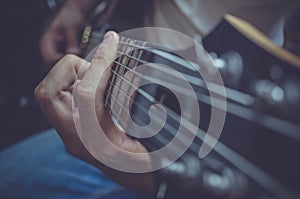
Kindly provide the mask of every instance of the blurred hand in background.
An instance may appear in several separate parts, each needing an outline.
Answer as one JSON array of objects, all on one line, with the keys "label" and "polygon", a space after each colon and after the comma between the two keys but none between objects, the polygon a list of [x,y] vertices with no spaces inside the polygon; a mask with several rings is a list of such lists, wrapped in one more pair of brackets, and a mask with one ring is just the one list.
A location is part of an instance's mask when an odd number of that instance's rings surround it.
[{"label": "blurred hand in background", "polygon": [[79,33],[83,28],[87,21],[90,12],[96,5],[100,1],[92,0],[87,0],[83,1],[77,0],[67,0],[57,15],[48,27],[42,36],[39,44],[42,57],[46,67],[49,69],[60,59],[66,54],[74,54],[79,55],[81,51],[79,47]]}]

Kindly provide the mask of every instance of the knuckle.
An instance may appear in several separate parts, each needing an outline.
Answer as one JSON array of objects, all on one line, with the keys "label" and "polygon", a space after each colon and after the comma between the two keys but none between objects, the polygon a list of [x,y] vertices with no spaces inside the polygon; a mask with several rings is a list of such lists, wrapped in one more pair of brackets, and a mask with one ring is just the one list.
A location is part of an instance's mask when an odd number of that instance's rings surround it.
[{"label": "knuckle", "polygon": [[72,54],[68,54],[63,57],[63,61],[67,63],[68,65],[68,63],[72,63],[73,61],[77,59],[77,56]]},{"label": "knuckle", "polygon": [[35,88],[34,93],[34,95],[36,99],[39,103],[44,103],[49,101],[50,99],[50,95],[49,91],[48,84],[43,81]]},{"label": "knuckle", "polygon": [[93,100],[95,96],[96,90],[94,87],[89,84],[85,82],[82,82],[78,83],[75,89],[75,92],[78,99],[84,102],[92,102],[92,100]]}]

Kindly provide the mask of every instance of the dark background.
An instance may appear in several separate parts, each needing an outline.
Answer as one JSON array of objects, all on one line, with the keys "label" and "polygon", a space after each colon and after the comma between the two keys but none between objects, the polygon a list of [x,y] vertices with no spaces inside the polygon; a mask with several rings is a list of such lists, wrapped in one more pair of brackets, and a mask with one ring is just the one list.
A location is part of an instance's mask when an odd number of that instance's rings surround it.
[{"label": "dark background", "polygon": [[[34,98],[34,89],[46,74],[46,68],[44,67],[39,53],[38,44],[41,35],[49,23],[63,4],[65,0],[13,0],[11,1],[2,1],[0,8],[0,25],[1,29],[0,34],[0,58],[1,62],[0,67],[0,150],[1,150],[16,142],[41,131],[51,128],[41,112]],[[153,0],[128,0],[119,2],[114,15],[110,22],[113,26],[118,28],[113,30],[120,31],[137,27],[141,24],[145,10],[149,9],[149,5]]]},{"label": "dark background", "polygon": [[35,133],[50,127],[36,103],[33,96],[34,88],[46,73],[42,63],[38,48],[38,41],[45,25],[45,21],[51,13],[46,0],[29,0],[25,1],[19,0],[12,1],[2,1],[0,9],[0,42],[1,46],[0,55],[1,60],[0,69],[0,150],[22,139]]}]

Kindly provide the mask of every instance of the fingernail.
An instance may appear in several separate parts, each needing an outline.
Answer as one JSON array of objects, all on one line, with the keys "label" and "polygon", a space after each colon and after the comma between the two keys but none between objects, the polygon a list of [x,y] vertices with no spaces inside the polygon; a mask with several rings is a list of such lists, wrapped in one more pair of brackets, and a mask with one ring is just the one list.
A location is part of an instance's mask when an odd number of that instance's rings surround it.
[{"label": "fingernail", "polygon": [[103,39],[103,42],[109,42],[113,37],[113,35],[109,33],[105,34],[105,35]]},{"label": "fingernail", "polygon": [[76,48],[69,48],[65,51],[67,51],[67,53],[76,54],[80,54],[80,49]]}]

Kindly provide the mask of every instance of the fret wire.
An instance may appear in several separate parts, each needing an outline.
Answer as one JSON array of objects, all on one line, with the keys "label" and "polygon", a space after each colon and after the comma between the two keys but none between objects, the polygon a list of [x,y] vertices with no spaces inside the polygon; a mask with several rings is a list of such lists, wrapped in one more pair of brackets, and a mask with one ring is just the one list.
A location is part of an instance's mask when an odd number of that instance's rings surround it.
[{"label": "fret wire", "polygon": [[[114,82],[116,78],[115,75],[116,74],[113,74],[110,80],[112,82]],[[119,64],[115,65],[115,68],[111,70],[118,70],[118,69],[120,66],[118,65]],[[109,102],[109,98],[106,98],[105,101],[105,107]],[[119,42],[120,42],[124,39],[127,39],[125,37],[121,37]],[[108,91],[110,91],[114,88],[111,87],[111,84],[108,89]],[[123,46],[119,46],[120,48],[120,52],[122,52],[122,47],[125,47]],[[119,62],[121,58],[119,56],[118,58]]]},{"label": "fret wire", "polygon": [[[123,80],[125,81],[133,88],[137,90],[139,92],[145,97],[150,100],[152,101],[150,102],[154,102],[156,101],[155,98],[154,98],[150,95],[133,84],[123,77],[121,76],[118,75],[120,74],[115,74],[117,75],[121,78],[125,79]],[[115,71],[111,71],[114,73],[115,73]]]},{"label": "fret wire", "polygon": [[[124,52],[124,48],[125,46],[125,51],[126,53],[126,49],[130,46],[133,48],[135,47],[139,47],[139,45],[136,45],[138,41],[136,40],[131,39],[123,37],[120,37],[120,39],[119,43],[120,43],[124,45],[120,45],[120,50],[116,52],[120,52],[121,55],[126,57],[127,57],[127,63],[124,65],[128,65],[128,61],[131,61],[129,60],[134,58],[134,57],[125,53]],[[116,65],[116,70],[119,71],[120,69],[125,67],[120,67],[120,64],[122,64],[121,56],[120,55],[119,60],[118,58],[119,62],[115,62],[117,66]],[[117,78],[116,79],[115,75],[114,73],[111,82],[115,82]],[[107,97],[105,101],[105,107],[109,102],[109,97]],[[109,91],[113,90],[113,86],[112,88],[110,84],[108,91]],[[132,41],[136,42],[135,46],[134,44],[130,45],[131,44],[130,41]],[[143,47],[146,43],[147,42],[143,42]],[[139,55],[139,59],[141,58]]]},{"label": "fret wire", "polygon": [[[120,50],[119,50],[120,52],[124,51],[124,47],[125,49],[126,50],[128,46],[126,46],[122,45],[124,46],[119,46]],[[113,74],[111,82],[114,83],[116,81],[117,77],[116,78],[115,74]],[[119,71],[120,66],[121,68],[120,64],[116,64],[115,69],[115,71]],[[112,92],[113,88],[110,84],[109,91],[110,92]],[[121,57],[120,55],[118,58],[119,63],[122,63],[120,62],[122,58]],[[123,37],[123,38],[120,39],[120,41],[124,39],[126,40],[127,39]],[[107,103],[109,103],[109,100],[107,100]]]},{"label": "fret wire", "polygon": [[[118,122],[120,114],[121,114],[123,108],[124,108],[122,105],[119,110],[119,114],[117,114],[116,121]],[[126,60],[126,63],[125,64],[121,62],[122,65],[125,65],[129,67],[130,59],[128,56]],[[123,82],[123,78],[120,78],[119,81],[119,87],[122,87]],[[133,53],[133,48],[131,47],[129,47],[129,53]],[[125,67],[121,67],[123,68],[123,72],[122,76],[124,77],[126,67],[125,69]],[[122,104],[124,103],[125,98],[120,99],[123,101]],[[128,53],[126,50],[125,54],[129,54]],[[127,56],[121,55],[124,57],[125,57]]]},{"label": "fret wire", "polygon": [[[112,77],[110,78],[110,82],[114,82],[116,78],[115,74],[112,74]],[[108,96],[105,100],[105,107],[109,102],[109,98]],[[112,92],[110,91],[114,88],[112,88],[112,84],[110,84],[108,90],[108,92]],[[121,66],[117,64],[116,66],[115,64],[115,68],[117,68]],[[114,70],[113,68],[112,71]]]},{"label": "fret wire", "polygon": [[[123,41],[121,41],[121,43],[126,45],[130,45],[137,48],[142,48],[146,49],[150,47],[153,48],[162,49],[166,49],[166,50],[169,48],[164,47],[161,45],[148,42],[145,42],[145,46],[142,46],[138,44],[133,44],[127,43]],[[134,40],[138,42],[142,42],[144,41],[138,40]],[[133,40],[135,39],[130,39]],[[147,45],[149,46],[146,46]]]},{"label": "fret wire", "polygon": [[[120,47],[123,45],[123,48],[125,45],[125,47],[129,46],[137,48],[142,48],[144,49],[147,42],[143,42],[143,46],[140,46],[136,44],[131,44],[128,42],[122,40],[124,40],[128,39],[129,41],[134,39],[130,39],[125,37],[120,36],[119,40],[119,44],[121,44]],[[104,104],[106,107],[109,102],[109,95],[105,100],[105,104]],[[111,82],[114,82],[116,78],[114,73],[111,79]],[[109,92],[111,92],[112,88],[111,84],[108,89]],[[119,52],[123,54],[121,55],[127,55],[123,53],[121,48]],[[118,69],[120,66],[116,63],[117,65],[115,67]],[[128,57],[132,59],[134,57]],[[137,41],[136,39],[135,41]]]},{"label": "fret wire", "polygon": [[[123,75],[122,73],[124,73],[125,69],[124,67],[121,67],[121,63],[122,65],[124,61],[124,57],[127,57],[125,56],[119,56],[118,59],[120,64],[119,65],[117,72],[118,74]],[[130,52],[130,47],[128,46],[122,46],[121,51],[122,53],[122,50],[124,54],[127,54],[128,48]],[[117,77],[116,80],[119,79],[119,80],[118,84],[119,83],[118,87],[120,87],[122,84],[123,80],[121,77],[121,79]],[[128,57],[125,61],[125,64],[123,65],[127,65],[128,63],[129,58]],[[117,91],[116,96],[117,100],[118,98],[119,93]],[[121,38],[127,40],[127,41],[131,40],[128,38]],[[114,107],[114,104],[111,105]],[[114,89],[115,88],[113,88],[112,93]]]},{"label": "fret wire", "polygon": [[[148,80],[152,80],[148,78],[152,78],[150,76],[146,76],[140,73],[135,71],[130,68],[129,68],[126,66],[122,64],[117,62],[116,60],[115,63],[120,64],[121,67],[125,67],[126,68],[130,71],[136,75],[137,75],[142,78],[146,78],[145,79],[147,78]],[[126,79],[123,80],[125,81],[136,89],[139,89],[134,85],[132,84]],[[189,92],[183,92],[178,90],[176,90],[182,94],[186,95],[190,92],[192,91],[186,90]],[[184,88],[178,87],[180,88],[176,88],[179,89],[186,89]],[[149,95],[146,93],[142,94],[145,95]],[[124,77],[119,77],[122,78]],[[204,86],[203,88],[205,88]]]},{"label": "fret wire", "polygon": [[118,41],[121,43],[125,45],[128,45],[136,48],[140,48],[144,50],[145,49],[147,49],[147,47],[143,46],[141,46],[133,44],[127,43],[122,41]]},{"label": "fret wire", "polygon": [[[147,52],[149,51],[150,52],[148,49],[150,47],[146,47],[147,44],[151,45],[147,42],[139,41],[140,40],[128,39],[132,41],[143,42],[143,45],[133,44],[129,43],[125,41],[122,41],[122,39],[126,39],[126,37],[124,37],[120,36],[119,43],[120,44],[122,44],[124,46],[131,46],[136,48],[139,49],[143,50]],[[155,47],[155,45],[152,46]]]},{"label": "fret wire", "polygon": [[[125,54],[121,52],[117,51],[118,54],[124,55],[139,62],[143,64],[147,64],[148,62],[144,60],[143,60],[140,58],[135,57]],[[139,50],[143,50],[145,49],[141,49]]]},{"label": "fret wire", "polygon": [[[140,49],[147,51],[149,51],[148,48],[150,48],[146,46],[147,44],[152,46],[150,46],[151,47],[155,47],[155,45],[153,44],[147,43],[149,42],[145,42],[138,40],[130,39],[128,39],[133,41],[142,42],[146,44],[144,45],[132,44],[121,40],[127,38],[125,37],[120,36],[119,43],[123,45],[126,45],[134,47]],[[160,49],[164,48],[161,46],[159,46],[157,45],[156,47]]]},{"label": "fret wire", "polygon": [[[128,68],[126,69],[130,71],[139,77],[143,78],[147,78],[147,76],[145,76],[141,73],[137,72],[130,68],[129,68],[126,66],[116,61],[113,61],[118,64],[122,67]],[[206,89],[206,87],[201,85],[198,86],[204,89]],[[187,94],[188,93],[180,92],[183,94]],[[131,82],[126,82],[128,83],[129,83]],[[179,89],[181,88],[180,86]],[[126,81],[126,79],[124,80]]]},{"label": "fret wire", "polygon": [[[144,76],[144,75],[138,72],[134,71],[126,66],[121,64],[122,63],[117,63],[121,65],[120,66],[127,68],[128,68],[128,70],[142,78],[148,78],[148,76]],[[139,92],[139,88],[135,86],[136,85],[130,83],[127,79],[124,79],[124,81],[125,81],[133,87],[133,88],[138,90]],[[153,100],[151,96],[147,93],[140,93],[147,98],[147,97],[152,99]],[[180,93],[186,95],[187,93],[179,91]],[[181,89],[181,87],[177,88],[180,89]],[[124,77],[119,77],[122,78]],[[117,62],[116,60],[115,62]]]},{"label": "fret wire", "polygon": [[[118,51],[116,51],[122,53],[122,55],[126,55],[127,54],[122,52],[125,46],[125,48],[126,48],[131,45],[120,45],[119,48],[120,46],[120,50]],[[129,38],[121,37],[120,37],[119,41],[120,39],[119,43],[123,44],[127,44],[129,42],[125,42],[121,40],[126,40],[126,39],[130,40]],[[114,82],[116,78],[114,73],[111,79],[111,82]],[[109,102],[109,97],[107,97],[105,101],[105,107]],[[113,89],[111,85],[110,84],[108,91],[111,91]],[[118,65],[114,66],[117,68],[118,71],[118,69],[120,66],[119,67],[118,63],[115,63]],[[119,60],[120,61],[120,57],[118,58]],[[120,63],[122,62],[118,62]]]},{"label": "fret wire", "polygon": [[[121,106],[120,114],[118,115],[119,117],[122,113],[124,107],[125,99],[124,97],[123,102]],[[135,73],[132,73],[132,74],[129,81],[130,82],[132,83],[133,79],[135,75]],[[139,59],[140,59],[141,56],[143,51],[141,50],[139,50],[138,60]],[[138,63],[137,60],[132,68],[134,68],[138,66]],[[130,89],[129,83],[127,87],[127,92],[126,92],[128,95],[129,91],[129,87]],[[142,44],[145,45],[145,43]],[[117,120],[118,122],[118,117]],[[136,50],[138,50],[137,48]],[[130,68],[129,66],[128,68]],[[129,61],[129,58],[128,59]]]},{"label": "fret wire", "polygon": [[[122,36],[119,36],[119,42],[125,44],[131,45],[138,48],[140,47],[144,47],[142,45],[136,44],[131,44],[125,42],[127,41],[122,41],[128,39],[132,41],[139,41],[141,40],[137,40]],[[102,37],[102,36],[95,34],[92,33],[90,37],[90,39],[94,39],[99,41]],[[148,44],[148,42],[140,41],[147,44]]]},{"label": "fret wire", "polygon": [[[148,42],[143,42],[143,45],[138,45],[138,40],[129,39],[126,41],[122,41],[126,38],[124,37],[120,37],[120,39],[119,43],[120,43],[126,46],[131,46],[136,48],[140,48],[140,50],[144,50],[146,49],[145,46],[147,43]],[[120,54],[129,58],[139,62],[143,64],[147,64],[149,62],[147,62],[143,60],[142,60],[140,56],[138,58],[127,54],[119,51],[116,51]],[[120,66],[119,65],[125,66],[120,62],[117,63],[115,62],[117,65],[119,70]],[[131,41],[135,41],[135,44],[134,44],[127,42],[131,40]],[[113,78],[114,82],[116,79],[117,78]],[[126,67],[127,69],[129,68],[127,67]],[[108,90],[111,91],[111,89]]]}]

